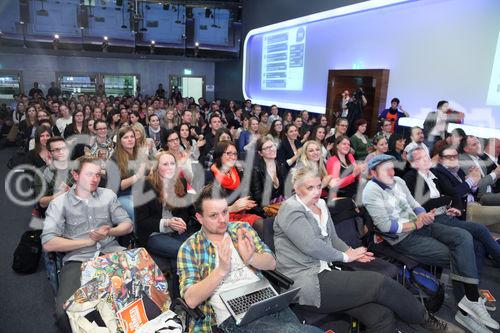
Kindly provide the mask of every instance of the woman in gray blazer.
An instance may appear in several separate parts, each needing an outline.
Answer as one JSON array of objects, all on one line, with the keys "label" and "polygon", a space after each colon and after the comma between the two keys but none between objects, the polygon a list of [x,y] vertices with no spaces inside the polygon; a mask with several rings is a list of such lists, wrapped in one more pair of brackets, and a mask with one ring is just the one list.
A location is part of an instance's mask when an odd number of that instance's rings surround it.
[{"label": "woman in gray blazer", "polygon": [[354,261],[367,262],[373,260],[373,254],[362,247],[353,249],[346,245],[337,235],[325,201],[321,199],[321,180],[315,168],[305,167],[296,170],[292,180],[296,194],[291,197],[282,204],[274,223],[277,269],[295,281],[294,287],[301,287],[297,302],[308,307],[312,311],[323,313],[343,312],[360,320],[367,328],[366,332],[389,333],[396,332],[395,314],[403,321],[410,324],[420,324],[432,332],[455,332],[453,325],[445,322],[427,313],[422,304],[407,290],[395,281],[375,272],[363,271],[341,271],[331,266],[332,262],[350,262]]}]

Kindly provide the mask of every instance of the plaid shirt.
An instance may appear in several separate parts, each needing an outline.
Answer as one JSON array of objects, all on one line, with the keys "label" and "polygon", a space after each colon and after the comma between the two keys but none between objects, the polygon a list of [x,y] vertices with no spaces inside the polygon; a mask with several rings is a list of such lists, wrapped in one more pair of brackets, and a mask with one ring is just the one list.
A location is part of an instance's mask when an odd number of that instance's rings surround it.
[{"label": "plaid shirt", "polygon": [[[179,250],[177,260],[177,269],[179,277],[181,297],[184,297],[186,292],[189,287],[205,279],[216,267],[216,262],[217,258],[216,247],[208,239],[201,229],[186,240]],[[272,254],[271,250],[266,246],[247,222],[232,222],[228,224],[227,231],[231,238],[235,247],[237,244],[237,231],[242,228],[246,228],[249,232],[254,243],[257,253],[268,253]],[[204,314],[206,318],[195,321],[191,321],[189,327],[189,332],[199,333],[204,332],[211,332],[211,327],[216,324],[214,309],[210,306],[207,300],[200,305],[200,309]]]}]

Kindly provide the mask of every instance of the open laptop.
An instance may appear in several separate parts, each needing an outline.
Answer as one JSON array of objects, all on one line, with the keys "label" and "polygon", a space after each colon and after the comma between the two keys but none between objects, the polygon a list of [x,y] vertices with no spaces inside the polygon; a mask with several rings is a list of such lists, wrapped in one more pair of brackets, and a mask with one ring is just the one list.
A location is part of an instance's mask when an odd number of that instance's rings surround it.
[{"label": "open laptop", "polygon": [[259,281],[237,288],[221,292],[220,296],[223,302],[235,320],[237,325],[241,326],[261,317],[272,313],[280,311],[288,306],[297,294],[300,288],[296,288],[289,290],[282,294],[278,294],[276,291],[266,279],[261,279]]}]

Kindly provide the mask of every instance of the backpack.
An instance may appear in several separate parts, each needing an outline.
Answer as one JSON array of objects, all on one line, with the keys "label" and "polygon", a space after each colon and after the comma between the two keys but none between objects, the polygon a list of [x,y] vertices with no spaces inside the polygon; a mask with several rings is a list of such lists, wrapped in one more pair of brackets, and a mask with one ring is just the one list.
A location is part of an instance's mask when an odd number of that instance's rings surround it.
[{"label": "backpack", "polygon": [[410,271],[405,265],[400,272],[400,279],[409,290],[420,297],[421,301],[429,312],[434,313],[440,309],[444,301],[444,287],[434,275],[428,271],[420,267],[416,267],[411,270]]},{"label": "backpack", "polygon": [[13,258],[12,269],[16,272],[22,274],[31,274],[36,272],[37,270],[42,253],[41,237],[42,230],[31,230],[24,232],[19,243],[14,252]]}]

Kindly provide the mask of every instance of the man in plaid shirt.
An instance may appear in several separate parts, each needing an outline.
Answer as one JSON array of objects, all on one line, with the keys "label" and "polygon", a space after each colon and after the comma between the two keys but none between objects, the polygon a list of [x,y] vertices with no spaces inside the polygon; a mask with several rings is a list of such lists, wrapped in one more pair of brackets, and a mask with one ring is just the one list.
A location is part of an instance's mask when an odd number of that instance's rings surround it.
[{"label": "man in plaid shirt", "polygon": [[211,332],[211,327],[217,325],[223,332],[295,332],[299,333],[310,332],[323,332],[318,328],[301,324],[289,308],[276,313],[267,315],[243,326],[237,326],[233,318],[219,297],[221,292],[243,286],[263,279],[260,270],[274,270],[276,265],[275,259],[271,251],[260,239],[256,233],[247,223],[229,222],[229,214],[227,200],[212,186],[207,186],[203,190],[195,205],[196,211],[196,217],[202,226],[201,230],[186,240],[179,250],[178,257],[178,271],[180,283],[180,294],[191,308],[199,306],[205,317],[196,321],[192,321],[189,328],[189,332]]}]

